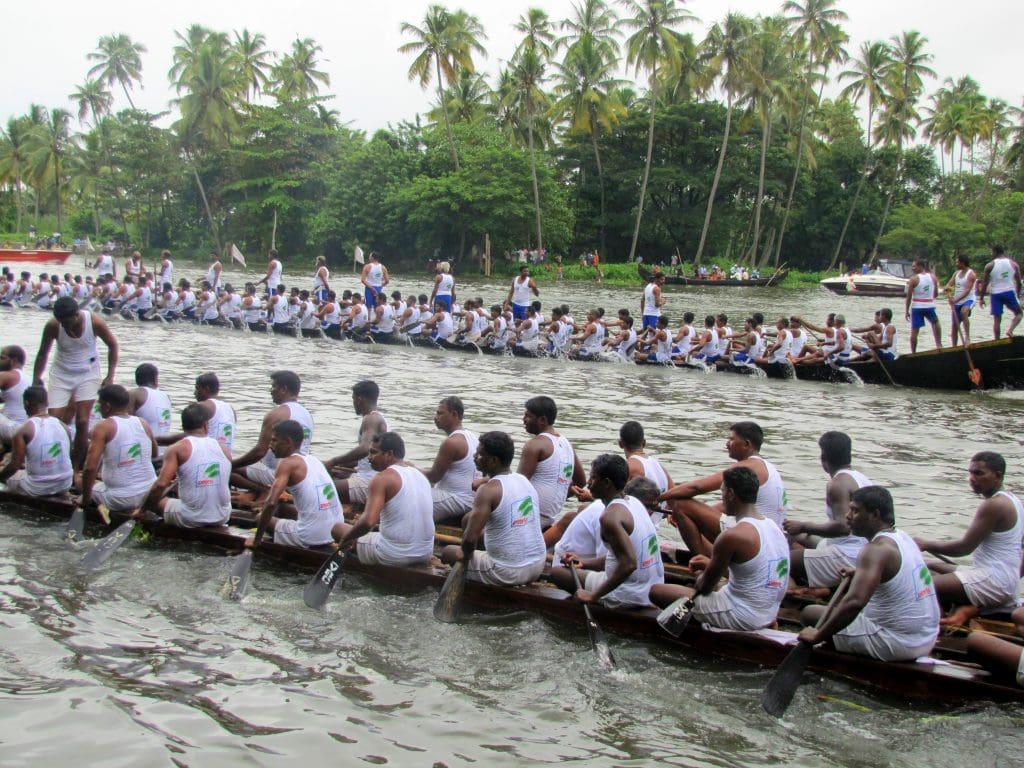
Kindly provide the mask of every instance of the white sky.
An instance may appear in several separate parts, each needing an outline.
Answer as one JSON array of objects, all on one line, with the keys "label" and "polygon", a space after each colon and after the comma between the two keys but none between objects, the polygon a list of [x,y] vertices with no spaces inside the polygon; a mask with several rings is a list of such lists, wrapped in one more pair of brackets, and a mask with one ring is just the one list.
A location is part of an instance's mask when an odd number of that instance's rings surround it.
[{"label": "white sky", "polygon": [[[397,53],[397,47],[408,40],[398,30],[403,20],[420,25],[428,0],[371,0],[370,4],[321,0],[248,0],[244,3],[215,0],[172,0],[163,4],[139,0],[50,0],[44,11],[30,3],[5,2],[0,91],[0,122],[27,111],[30,102],[75,110],[67,96],[83,82],[90,63],[85,59],[101,35],[122,32],[148,47],[143,59],[143,89],[132,94],[137,106],[156,112],[165,110],[173,92],[167,81],[175,32],[195,22],[224,32],[244,28],[267,35],[269,48],[284,52],[296,37],[313,37],[324,49],[321,68],[330,74],[333,99],[329,105],[354,127],[370,131],[428,111],[430,96],[406,78],[411,56]],[[929,93],[946,77],[974,76],[987,96],[999,97],[1018,107],[1024,95],[1019,36],[1024,26],[1024,4],[1018,0],[977,0],[967,3],[944,0],[846,0],[840,5],[850,18],[846,26],[853,54],[864,40],[884,38],[914,28],[926,35],[939,79],[926,84]],[[512,25],[529,6],[544,8],[555,21],[569,15],[572,0],[540,0],[511,3],[486,0],[443,3],[476,14],[486,30],[489,57],[477,67],[493,74],[519,41]],[[685,28],[701,40],[708,26],[731,9],[752,15],[776,13],[782,0],[692,0],[684,6],[701,20]],[[115,110],[128,106],[122,91],[115,88]]]}]

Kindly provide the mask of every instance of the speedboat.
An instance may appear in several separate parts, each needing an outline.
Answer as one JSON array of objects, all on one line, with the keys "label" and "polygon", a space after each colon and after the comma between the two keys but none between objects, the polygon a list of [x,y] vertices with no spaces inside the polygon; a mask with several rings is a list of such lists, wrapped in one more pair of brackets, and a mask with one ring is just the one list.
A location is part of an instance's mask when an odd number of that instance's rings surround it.
[{"label": "speedboat", "polygon": [[913,275],[911,267],[912,262],[907,260],[879,259],[877,268],[864,273],[854,272],[821,280],[820,285],[837,294],[865,296],[905,296],[907,282]]}]

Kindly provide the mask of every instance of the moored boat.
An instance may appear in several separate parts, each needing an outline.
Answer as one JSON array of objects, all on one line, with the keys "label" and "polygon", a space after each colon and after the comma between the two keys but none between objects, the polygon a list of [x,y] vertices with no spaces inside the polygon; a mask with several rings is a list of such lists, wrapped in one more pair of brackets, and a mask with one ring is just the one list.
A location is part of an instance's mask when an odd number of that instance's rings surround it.
[{"label": "moored boat", "polygon": [[5,264],[9,262],[22,262],[48,264],[64,264],[73,251],[61,249],[34,249],[0,248],[0,264]]},{"label": "moored boat", "polygon": [[866,273],[852,272],[834,277],[822,279],[819,284],[830,291],[841,295],[905,297],[907,281],[912,277],[911,262],[903,260],[880,259],[878,268],[870,270]]},{"label": "moored boat", "polygon": [[[745,279],[729,278],[716,279],[695,277],[688,277],[681,274],[670,274],[664,273],[666,284],[696,287],[768,287],[779,284],[788,274],[787,270],[779,269],[769,276]],[[646,269],[642,265],[638,265],[638,271],[642,279],[648,280],[656,273]]]},{"label": "moored boat", "polygon": [[[932,658],[916,662],[886,663],[816,647],[810,665],[812,670],[854,682],[894,696],[936,703],[956,703],[979,700],[1024,702],[1024,689],[1003,678],[963,662],[962,645],[941,643]],[[605,628],[613,632],[738,661],[776,667],[785,658],[795,640],[795,633],[770,630],[755,632],[716,631],[692,621],[678,639],[664,632],[656,625],[657,610],[614,610],[594,605],[594,618]],[[567,593],[544,582],[516,588],[494,587],[469,581],[463,599],[474,606],[489,609],[531,611],[560,623],[584,624],[582,606]],[[354,557],[345,560],[346,570],[365,574],[378,581],[403,590],[417,590],[441,587],[446,575],[445,570],[428,566],[405,568],[361,565]],[[138,524],[152,537],[190,540],[236,553],[243,548],[244,532],[226,529],[182,529],[156,522]],[[271,558],[311,572],[323,564],[326,553],[270,543],[262,544],[255,556]],[[27,506],[57,518],[67,518],[73,509],[69,503],[19,497],[0,489],[0,503]],[[110,525],[120,524],[126,516],[114,512]],[[94,512],[91,519],[98,522],[98,514]]]}]

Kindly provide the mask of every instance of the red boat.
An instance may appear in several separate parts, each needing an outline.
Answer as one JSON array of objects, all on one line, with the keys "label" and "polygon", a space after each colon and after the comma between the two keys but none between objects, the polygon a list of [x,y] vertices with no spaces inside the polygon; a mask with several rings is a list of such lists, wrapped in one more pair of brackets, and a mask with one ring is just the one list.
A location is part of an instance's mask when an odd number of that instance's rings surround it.
[{"label": "red boat", "polygon": [[73,251],[69,249],[30,249],[0,248],[0,264],[11,262],[20,262],[64,264]]}]

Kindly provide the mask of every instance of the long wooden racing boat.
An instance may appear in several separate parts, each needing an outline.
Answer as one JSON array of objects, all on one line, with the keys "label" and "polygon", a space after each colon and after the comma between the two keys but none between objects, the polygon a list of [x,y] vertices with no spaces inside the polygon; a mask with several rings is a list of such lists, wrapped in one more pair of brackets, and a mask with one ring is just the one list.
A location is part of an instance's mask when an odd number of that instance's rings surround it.
[{"label": "long wooden racing boat", "polygon": [[58,249],[32,249],[0,248],[0,264],[5,264],[9,262],[20,262],[54,264],[64,264],[71,254],[72,250]]},{"label": "long wooden racing boat", "polygon": [[[816,647],[810,663],[811,670],[863,685],[885,694],[934,703],[959,703],[980,700],[1024,702],[1024,690],[1007,677],[1001,677],[963,661],[962,649],[937,647],[934,658],[916,662],[886,663]],[[776,631],[744,632],[710,630],[692,621],[678,639],[662,631],[656,623],[657,610],[613,610],[594,605],[593,614],[601,626],[613,632],[733,660],[773,667],[779,665],[790,650],[796,634]],[[463,598],[468,604],[487,609],[531,611],[561,623],[585,624],[583,608],[567,593],[544,582],[516,588],[493,587],[469,581]],[[447,575],[444,569],[429,566],[402,568],[362,565],[354,558],[345,559],[346,570],[362,573],[395,588],[416,590],[439,588]],[[154,537],[194,541],[232,552],[242,551],[245,532],[229,529],[183,529],[157,522],[142,522],[138,525]],[[268,543],[257,549],[256,558],[267,557],[311,572],[324,563],[325,552]],[[21,497],[0,489],[0,504],[21,505],[58,518],[68,518],[73,510],[69,503]],[[110,525],[115,525],[127,518],[114,512]],[[98,513],[92,512],[90,520],[99,522]]]}]

